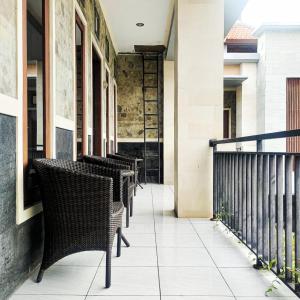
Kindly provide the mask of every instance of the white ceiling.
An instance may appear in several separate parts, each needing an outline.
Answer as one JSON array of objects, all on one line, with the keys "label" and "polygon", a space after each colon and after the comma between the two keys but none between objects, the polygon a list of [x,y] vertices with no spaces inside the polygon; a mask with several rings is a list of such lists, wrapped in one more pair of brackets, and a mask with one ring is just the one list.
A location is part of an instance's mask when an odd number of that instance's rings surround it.
[{"label": "white ceiling", "polygon": [[[116,48],[117,52],[134,52],[134,45],[163,45],[167,46],[169,35],[174,4],[174,0],[100,0],[111,35]],[[140,28],[135,25],[140,21],[146,25]]]}]

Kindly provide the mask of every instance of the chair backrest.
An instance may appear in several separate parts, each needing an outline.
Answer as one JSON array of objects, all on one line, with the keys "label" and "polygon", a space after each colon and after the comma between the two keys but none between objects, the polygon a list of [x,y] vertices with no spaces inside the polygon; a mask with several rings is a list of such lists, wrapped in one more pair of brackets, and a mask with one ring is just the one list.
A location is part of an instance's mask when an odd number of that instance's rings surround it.
[{"label": "chair backrest", "polygon": [[77,162],[58,160],[39,159],[33,161],[33,165],[38,174],[42,195],[42,200],[45,218],[45,230],[52,233],[58,230],[66,231],[70,233],[78,234],[82,233],[82,237],[86,236],[86,233],[90,232],[97,228],[105,233],[110,223],[110,219],[112,214],[113,188],[113,181],[111,178],[100,176],[101,170],[95,166]]}]

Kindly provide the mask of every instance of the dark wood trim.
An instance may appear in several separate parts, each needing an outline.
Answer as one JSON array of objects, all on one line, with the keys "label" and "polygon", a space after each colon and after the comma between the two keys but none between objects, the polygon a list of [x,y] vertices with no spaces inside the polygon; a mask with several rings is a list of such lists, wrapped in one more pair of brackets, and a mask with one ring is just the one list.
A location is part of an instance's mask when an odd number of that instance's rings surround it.
[{"label": "dark wood trim", "polygon": [[110,82],[109,73],[107,69],[104,70],[106,70],[106,74],[105,76],[107,84],[106,93],[106,154],[109,154],[110,152],[110,129],[109,122],[110,124],[109,112],[110,108],[109,101],[110,101],[109,88]]},{"label": "dark wood trim", "polygon": [[44,17],[43,15],[44,25],[44,66],[43,70],[44,78],[43,84],[44,100],[44,118],[45,122],[44,125],[44,139],[45,155],[47,159],[52,157],[52,125],[51,113],[52,113],[51,109],[50,86],[51,82],[50,81],[50,40],[50,0],[43,0],[43,11]]},{"label": "dark wood trim", "polygon": [[257,45],[258,41],[257,39],[226,39],[225,44],[228,45]]},{"label": "dark wood trim", "polygon": [[[103,62],[97,51],[93,45],[92,52],[92,66],[93,98],[93,150],[93,154],[96,155],[102,156],[102,64]],[[98,89],[100,89],[96,92],[100,94],[97,96],[98,100],[98,104],[96,108],[95,107],[95,98],[94,100],[95,94],[95,89],[96,85],[94,84],[95,80],[94,75],[94,56],[96,56],[99,62],[99,70],[98,68],[99,76],[98,81],[99,85],[97,85]],[[96,125],[97,128],[95,128],[95,116],[99,118]],[[96,141],[95,137],[96,133],[98,136]],[[97,109],[97,112],[95,112],[95,109]]]},{"label": "dark wood trim", "polygon": [[27,110],[28,106],[27,99],[28,98],[27,93],[27,0],[23,0],[22,3],[22,18],[23,16],[22,23],[22,33],[23,61],[23,163],[24,171],[26,170],[25,169],[28,165],[28,128],[27,130],[28,125],[28,121]]},{"label": "dark wood trim", "polygon": [[[83,103],[82,124],[82,151],[83,155],[87,155],[87,146],[86,148],[87,143],[86,112],[87,112],[86,105],[86,59],[85,61],[86,55],[86,46],[85,39],[86,37],[85,26],[77,12],[76,11],[75,20],[75,25],[77,24],[79,27],[82,33],[82,62],[81,66],[82,76],[82,99]],[[76,56],[76,38],[75,40],[75,58]],[[77,88],[75,92],[76,96],[76,102],[77,102]],[[77,103],[76,103],[75,108],[76,110],[77,106]],[[77,112],[76,114],[76,121],[77,119]],[[76,132],[77,130],[77,125],[76,127]],[[77,147],[77,145],[74,146]],[[77,82],[76,85],[77,87]]]},{"label": "dark wood trim", "polygon": [[[43,37],[43,52],[44,56],[43,71],[43,96],[44,110],[43,115],[44,121],[43,128],[44,150],[46,158],[51,158],[52,153],[51,149],[52,141],[52,131],[51,114],[50,91],[50,25],[49,4],[49,0],[43,0],[43,20],[44,24]],[[28,115],[27,109],[28,109],[27,81],[27,0],[22,0],[22,36],[23,58],[23,162],[24,170],[28,165]]]}]

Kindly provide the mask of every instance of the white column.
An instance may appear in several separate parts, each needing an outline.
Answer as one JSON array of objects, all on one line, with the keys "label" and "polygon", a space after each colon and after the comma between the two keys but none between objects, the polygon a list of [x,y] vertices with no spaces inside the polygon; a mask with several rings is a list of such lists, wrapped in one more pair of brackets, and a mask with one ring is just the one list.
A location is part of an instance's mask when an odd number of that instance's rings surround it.
[{"label": "white column", "polygon": [[168,184],[173,185],[174,183],[174,61],[165,61],[164,64],[164,125],[164,160],[164,184]]},{"label": "white column", "polygon": [[175,19],[176,24],[175,67],[175,208],[178,217],[212,217],[213,191],[213,166],[212,150],[209,146],[209,139],[222,138],[223,114],[223,67],[224,13],[224,0],[176,0]]}]

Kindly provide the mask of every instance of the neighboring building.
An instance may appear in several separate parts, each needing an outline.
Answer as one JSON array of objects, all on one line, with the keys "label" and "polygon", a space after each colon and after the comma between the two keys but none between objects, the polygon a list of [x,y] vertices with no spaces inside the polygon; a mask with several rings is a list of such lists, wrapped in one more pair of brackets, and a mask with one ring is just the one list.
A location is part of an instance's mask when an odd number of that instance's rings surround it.
[{"label": "neighboring building", "polygon": [[[265,133],[300,128],[299,116],[300,86],[300,44],[300,26],[264,25],[255,30],[247,25],[237,22],[225,39],[224,68],[224,138],[252,135],[258,133]],[[275,151],[300,151],[300,143],[295,139],[286,142],[277,140],[265,144],[265,151],[271,148]],[[244,144],[243,149],[254,150],[255,145]]]}]

